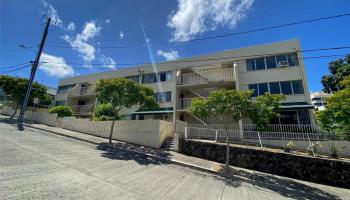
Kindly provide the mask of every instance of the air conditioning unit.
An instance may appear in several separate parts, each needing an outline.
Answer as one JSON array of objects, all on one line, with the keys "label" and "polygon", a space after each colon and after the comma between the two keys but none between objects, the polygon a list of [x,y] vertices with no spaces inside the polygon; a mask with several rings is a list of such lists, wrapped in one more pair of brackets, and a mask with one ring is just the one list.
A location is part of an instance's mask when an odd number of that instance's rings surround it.
[{"label": "air conditioning unit", "polygon": [[278,67],[288,67],[288,62],[286,61],[279,61],[278,63]]}]

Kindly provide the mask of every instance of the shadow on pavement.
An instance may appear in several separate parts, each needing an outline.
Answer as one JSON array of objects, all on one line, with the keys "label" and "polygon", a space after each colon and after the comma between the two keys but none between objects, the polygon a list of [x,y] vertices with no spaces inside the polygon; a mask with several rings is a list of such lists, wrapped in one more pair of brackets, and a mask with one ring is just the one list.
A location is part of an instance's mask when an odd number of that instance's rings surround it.
[{"label": "shadow on pavement", "polygon": [[221,174],[221,175],[215,177],[215,178],[225,182],[225,185],[232,187],[238,187],[245,183],[253,185],[254,189],[268,192],[272,191],[286,197],[294,199],[307,199],[328,200],[332,199],[333,200],[342,199],[335,195],[314,187],[288,179],[281,177],[272,176],[267,174],[263,174],[232,169],[229,176]]},{"label": "shadow on pavement", "polygon": [[159,152],[155,155],[161,155],[161,156],[166,159],[160,159],[145,155],[145,154],[132,151],[142,147],[134,145],[117,143],[112,146],[107,143],[100,143],[96,148],[99,150],[103,151],[101,154],[102,156],[110,159],[123,160],[133,160],[137,162],[138,164],[143,165],[148,165],[152,164],[154,165],[169,164],[169,162],[165,160],[170,156],[170,154],[165,152]]}]

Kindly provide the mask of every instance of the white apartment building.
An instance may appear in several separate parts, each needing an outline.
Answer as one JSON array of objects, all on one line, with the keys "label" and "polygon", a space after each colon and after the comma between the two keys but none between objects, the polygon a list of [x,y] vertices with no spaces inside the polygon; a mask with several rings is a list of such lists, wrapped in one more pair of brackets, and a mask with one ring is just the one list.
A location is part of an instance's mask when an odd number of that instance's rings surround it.
[{"label": "white apartment building", "polygon": [[326,92],[318,91],[320,92],[311,93],[311,101],[315,108],[315,110],[324,110],[325,108],[326,103],[326,99],[330,97],[333,94],[324,93]]},{"label": "white apartment building", "polygon": [[[276,94],[280,93],[286,96],[280,111],[281,117],[274,120],[270,123],[293,124],[308,124],[314,121],[311,101],[306,78],[303,61],[300,52],[300,45],[298,40],[285,41],[230,50],[199,56],[160,63],[154,69],[152,65],[145,65],[129,68],[68,78],[60,80],[56,97],[56,105],[67,105],[71,107],[76,115],[84,116],[93,111],[97,103],[94,91],[96,82],[101,79],[112,79],[118,77],[125,77],[150,87],[154,90],[156,98],[161,108],[157,110],[141,110],[137,107],[123,111],[124,118],[144,120],[149,119],[162,119],[174,122],[178,120],[196,124],[201,123],[209,124],[218,123],[215,118],[199,119],[186,111],[194,97],[206,98],[210,92],[222,88],[242,90],[254,89],[254,97],[268,92]],[[251,123],[250,118],[246,118],[240,123]]]}]

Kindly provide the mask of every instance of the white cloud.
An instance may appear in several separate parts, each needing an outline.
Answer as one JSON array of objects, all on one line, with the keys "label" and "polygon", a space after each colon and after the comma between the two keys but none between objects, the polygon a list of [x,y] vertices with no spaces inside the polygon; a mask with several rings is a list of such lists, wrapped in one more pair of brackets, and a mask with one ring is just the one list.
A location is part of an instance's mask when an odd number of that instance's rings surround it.
[{"label": "white cloud", "polygon": [[99,35],[100,31],[101,31],[102,27],[98,26],[94,21],[89,21],[91,22],[86,23],[82,32],[78,34],[77,34],[75,38],[69,37],[71,36],[66,35],[62,38],[65,40],[71,45],[73,49],[79,52],[79,56],[82,57],[83,60],[88,63],[95,59],[95,52],[96,50],[94,46],[88,43],[87,44],[88,40],[92,39],[98,35]]},{"label": "white cloud", "polygon": [[157,53],[158,56],[160,56],[164,57],[167,61],[172,60],[176,60],[179,56],[178,51],[176,51],[172,50],[168,52],[160,50],[158,50]]},{"label": "white cloud", "polygon": [[106,67],[111,69],[115,69],[116,67],[116,62],[110,57],[103,55],[101,55],[100,60],[102,62],[105,68]]},{"label": "white cloud", "polygon": [[42,53],[40,61],[41,61],[41,64],[39,65],[39,69],[43,71],[49,75],[50,76],[61,78],[74,75],[74,71],[72,67],[66,64],[64,59],[65,58],[47,54],[46,53]]},{"label": "white cloud", "polygon": [[70,22],[66,29],[68,31],[74,31],[75,29],[75,24],[72,22]]},{"label": "white cloud", "polygon": [[205,32],[211,30],[216,30],[220,26],[228,26],[232,28],[236,27],[237,23],[246,17],[247,12],[253,4],[254,0],[191,0],[193,1],[185,0],[178,0],[178,10],[174,11],[169,17],[167,26],[174,30],[173,31],[171,41],[185,41],[193,39],[197,35]]},{"label": "white cloud", "polygon": [[110,24],[111,20],[109,17],[106,21],[105,19],[105,24]]},{"label": "white cloud", "polygon": [[43,12],[46,16],[47,17],[51,17],[52,20],[52,24],[60,27],[63,27],[63,22],[59,16],[57,10],[50,4],[48,4],[46,0],[42,0],[41,2],[45,10]]},{"label": "white cloud", "polygon": [[120,31],[119,38],[122,39],[124,38],[124,32],[122,31]]}]

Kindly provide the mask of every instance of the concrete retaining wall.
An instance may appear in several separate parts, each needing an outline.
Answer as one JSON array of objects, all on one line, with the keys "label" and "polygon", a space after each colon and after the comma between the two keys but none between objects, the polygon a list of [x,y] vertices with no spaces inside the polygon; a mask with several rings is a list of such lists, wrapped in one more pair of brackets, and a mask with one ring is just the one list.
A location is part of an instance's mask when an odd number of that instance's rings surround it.
[{"label": "concrete retaining wall", "polygon": [[[270,151],[252,147],[246,147],[232,146],[230,149],[230,165],[246,168],[278,175],[314,182],[346,188],[350,188],[350,162],[346,161],[297,155],[287,153]],[[180,151],[185,154],[218,162],[225,163],[226,147],[225,145],[209,142],[202,142],[190,140],[180,140]]]}]

